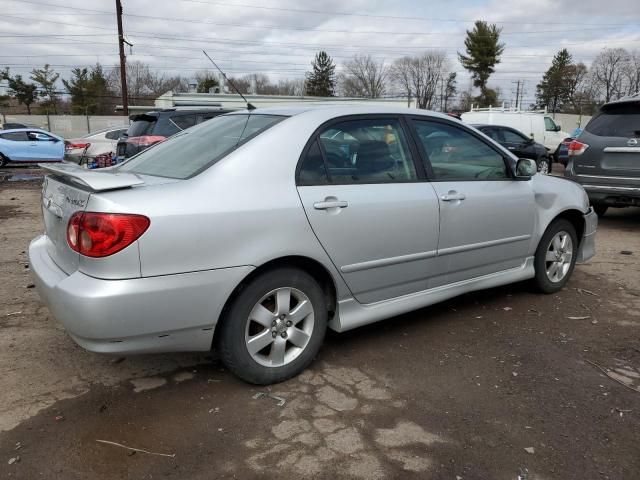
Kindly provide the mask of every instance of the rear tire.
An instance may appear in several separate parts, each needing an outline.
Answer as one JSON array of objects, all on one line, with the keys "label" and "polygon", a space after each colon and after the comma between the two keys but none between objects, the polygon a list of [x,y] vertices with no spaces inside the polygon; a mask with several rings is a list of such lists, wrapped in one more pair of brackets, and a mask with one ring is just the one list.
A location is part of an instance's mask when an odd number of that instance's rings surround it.
[{"label": "rear tire", "polygon": [[578,251],[578,243],[575,228],[568,220],[560,218],[553,221],[548,227],[541,239],[535,254],[534,260],[535,274],[534,283],[539,290],[545,293],[555,293],[562,289],[568,281],[574,269]]},{"label": "rear tire", "polygon": [[218,327],[217,346],[222,361],[229,370],[241,379],[253,384],[264,385],[281,382],[301,373],[312,361],[320,349],[327,328],[328,314],[323,291],[315,279],[307,273],[296,268],[282,267],[261,273],[243,287],[234,299]]},{"label": "rear tire", "polygon": [[608,210],[608,206],[604,204],[594,204],[592,206],[596,214],[600,217],[604,216],[607,210]]},{"label": "rear tire", "polygon": [[0,168],[2,168],[8,165],[9,161],[4,155],[0,154]]}]

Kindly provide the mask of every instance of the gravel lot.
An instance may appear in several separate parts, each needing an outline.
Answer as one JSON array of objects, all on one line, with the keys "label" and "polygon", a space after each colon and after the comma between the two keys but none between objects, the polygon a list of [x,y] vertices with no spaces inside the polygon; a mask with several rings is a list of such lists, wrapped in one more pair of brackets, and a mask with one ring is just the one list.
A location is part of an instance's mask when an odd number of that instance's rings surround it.
[{"label": "gravel lot", "polygon": [[[209,356],[189,354],[117,358],[88,353],[78,348],[40,302],[31,284],[25,252],[29,240],[41,231],[38,181],[13,181],[6,173],[30,174],[39,172],[17,168],[0,175],[0,451],[0,478],[112,479],[117,478],[321,478],[386,479],[391,478],[482,479],[638,479],[640,463],[640,209],[612,210],[601,220],[597,240],[598,254],[589,264],[578,266],[568,287],[555,296],[537,295],[524,283],[468,295],[342,335],[330,334],[313,367],[297,378],[265,390],[240,383]],[[103,440],[170,456],[137,452],[96,440]],[[261,391],[285,399],[284,407],[271,397],[254,398]]]}]

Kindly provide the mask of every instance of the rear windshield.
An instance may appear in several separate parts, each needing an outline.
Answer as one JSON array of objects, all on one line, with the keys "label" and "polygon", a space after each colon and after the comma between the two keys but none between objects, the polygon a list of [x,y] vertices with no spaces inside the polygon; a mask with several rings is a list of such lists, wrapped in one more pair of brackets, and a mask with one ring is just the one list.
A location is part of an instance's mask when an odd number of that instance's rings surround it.
[{"label": "rear windshield", "polygon": [[640,104],[636,103],[628,103],[608,107],[589,122],[585,128],[586,131],[594,135],[612,137],[640,137]]},{"label": "rear windshield", "polygon": [[286,118],[282,116],[251,114],[220,116],[180,133],[161,143],[140,153],[118,167],[119,171],[181,179],[185,179],[196,175],[228,154],[237,147]]},{"label": "rear windshield", "polygon": [[129,127],[127,133],[129,137],[136,137],[151,134],[154,127],[157,121],[157,117],[153,116],[141,115],[136,117]]}]

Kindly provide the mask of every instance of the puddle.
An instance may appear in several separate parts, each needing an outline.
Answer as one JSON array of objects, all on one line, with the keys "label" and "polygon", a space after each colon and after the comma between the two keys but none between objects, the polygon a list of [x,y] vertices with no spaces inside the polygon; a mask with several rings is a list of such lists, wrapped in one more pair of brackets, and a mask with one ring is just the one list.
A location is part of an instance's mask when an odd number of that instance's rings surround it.
[{"label": "puddle", "polygon": [[23,182],[43,180],[43,174],[0,174],[0,181],[17,182]]}]

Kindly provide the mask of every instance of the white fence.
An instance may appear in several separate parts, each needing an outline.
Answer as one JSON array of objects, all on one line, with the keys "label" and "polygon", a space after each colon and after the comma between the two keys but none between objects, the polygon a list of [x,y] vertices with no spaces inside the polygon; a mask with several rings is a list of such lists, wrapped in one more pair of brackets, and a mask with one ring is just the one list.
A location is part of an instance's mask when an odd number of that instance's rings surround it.
[{"label": "white fence", "polygon": [[[14,122],[27,124],[36,126],[52,132],[66,138],[71,138],[80,137],[90,132],[112,127],[125,126],[129,124],[128,118],[123,116],[95,116],[73,115],[8,115],[0,114],[0,123]],[[591,116],[583,116],[572,114],[555,113],[554,117],[556,122],[561,124],[563,130],[570,133],[578,126],[584,127],[591,118]]]},{"label": "white fence", "polygon": [[128,126],[129,122],[128,118],[124,116],[95,116],[73,115],[7,115],[1,114],[0,119],[1,124],[16,122],[35,126],[52,132],[65,138],[71,138],[80,137],[90,132],[112,127]]}]

